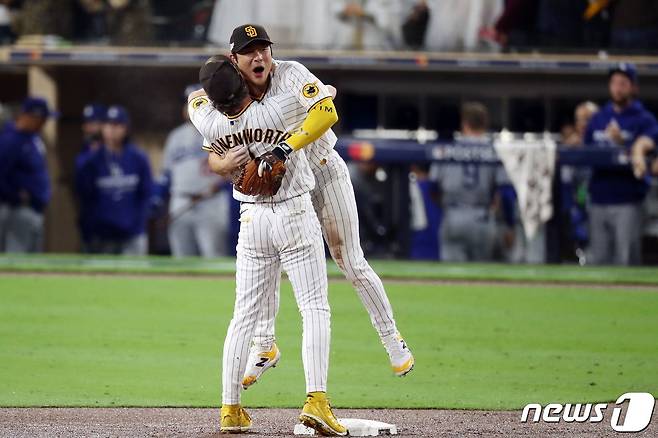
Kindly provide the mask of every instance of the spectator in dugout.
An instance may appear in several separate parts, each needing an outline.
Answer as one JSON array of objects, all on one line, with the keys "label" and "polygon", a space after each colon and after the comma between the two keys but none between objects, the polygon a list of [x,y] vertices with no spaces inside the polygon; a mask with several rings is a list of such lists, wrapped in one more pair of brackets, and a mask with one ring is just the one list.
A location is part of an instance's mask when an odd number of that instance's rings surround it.
[{"label": "spectator in dugout", "polygon": [[0,250],[10,252],[38,252],[42,250],[44,211],[50,199],[51,194],[45,154],[45,146],[39,135],[48,117],[57,115],[48,108],[47,102],[43,98],[31,97],[24,100],[20,112],[14,122],[8,122],[0,133]]},{"label": "spectator in dugout", "polygon": [[152,185],[151,170],[147,156],[128,137],[130,124],[129,115],[125,108],[115,105],[108,108],[102,126],[102,144],[98,149],[88,154],[81,159],[76,170],[76,187],[82,211],[86,211],[89,230],[89,251],[95,253],[133,255],[143,255],[147,253],[147,238],[145,230]]},{"label": "spectator in dugout", "polygon": [[[642,205],[648,190],[648,182],[641,171],[639,160],[634,160],[635,170],[630,167],[600,168],[593,169],[589,185],[590,204],[590,261],[595,264],[611,264],[624,265],[639,264],[641,260]],[[638,90],[638,79],[636,69],[632,64],[620,63],[609,71],[609,85],[610,100],[591,120],[587,127],[584,140],[586,144],[598,147],[622,149],[635,157],[637,153],[651,150],[658,136],[658,124],[653,114],[647,111],[637,98]]]}]

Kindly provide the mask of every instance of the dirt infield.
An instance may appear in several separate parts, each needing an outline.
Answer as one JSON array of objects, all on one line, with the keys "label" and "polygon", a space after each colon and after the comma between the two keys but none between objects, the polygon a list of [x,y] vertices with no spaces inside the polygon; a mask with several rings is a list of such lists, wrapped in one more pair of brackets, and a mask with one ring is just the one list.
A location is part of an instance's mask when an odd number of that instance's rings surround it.
[{"label": "dirt infield", "polygon": [[[152,408],[0,408],[0,436],[5,437],[212,437],[227,436],[219,433],[218,409]],[[520,412],[510,411],[500,412],[488,411],[436,410],[365,410],[335,409],[339,418],[364,418],[390,422],[397,425],[399,436],[436,437],[506,437],[510,436],[543,437],[565,436],[592,437],[620,436],[610,426],[610,412],[601,423],[592,424],[560,423],[520,423]],[[249,409],[254,423],[252,433],[240,436],[272,437],[291,436],[299,410],[293,409]],[[654,411],[653,420],[644,432],[628,435],[635,437],[658,437],[658,412]]]}]

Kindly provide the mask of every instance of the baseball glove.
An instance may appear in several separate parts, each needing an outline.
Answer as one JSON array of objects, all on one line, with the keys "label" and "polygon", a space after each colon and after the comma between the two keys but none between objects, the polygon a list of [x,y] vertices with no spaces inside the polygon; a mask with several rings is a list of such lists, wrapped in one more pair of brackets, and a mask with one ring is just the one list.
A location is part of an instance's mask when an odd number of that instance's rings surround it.
[{"label": "baseball glove", "polygon": [[283,178],[286,172],[285,163],[270,152],[261,156],[251,160],[243,166],[241,171],[233,176],[233,183],[236,189],[242,193],[253,196],[273,196],[277,193],[281,186]]}]

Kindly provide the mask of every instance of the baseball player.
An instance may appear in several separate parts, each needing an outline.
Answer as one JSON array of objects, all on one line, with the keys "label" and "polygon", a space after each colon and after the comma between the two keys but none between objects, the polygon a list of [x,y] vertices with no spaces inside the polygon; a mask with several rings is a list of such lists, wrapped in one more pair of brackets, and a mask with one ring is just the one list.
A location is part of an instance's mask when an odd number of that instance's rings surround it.
[{"label": "baseball player", "polygon": [[44,217],[43,213],[50,199],[51,192],[45,154],[45,146],[39,134],[48,118],[57,115],[49,108],[44,98],[30,97],[24,100],[19,114],[13,123],[8,123],[0,133],[0,249],[10,252],[41,252],[42,246]]},{"label": "baseball player", "polygon": [[[354,192],[346,164],[333,148],[337,139],[333,131],[329,129],[305,147],[310,166],[316,181],[316,187],[311,193],[314,207],[320,221],[324,237],[334,260],[346,277],[354,286],[387,352],[395,375],[404,376],[414,367],[414,358],[396,327],[392,309],[381,280],[365,259],[360,243],[358,217]],[[242,73],[249,87],[251,96],[261,105],[281,94],[294,93],[299,99],[314,101],[325,87],[319,79],[297,62],[273,61],[271,50],[272,41],[262,26],[251,24],[236,27],[231,37],[231,57]],[[278,306],[278,293],[268,295],[269,302],[258,321],[248,366],[243,381],[245,389],[256,382],[263,372],[276,364],[280,357],[280,352],[274,341],[274,322]],[[237,168],[234,159],[218,160],[217,170],[226,174]],[[287,139],[279,146],[287,151],[300,148],[298,144],[290,143],[295,139]],[[313,130],[313,120],[308,120],[310,128],[303,126],[304,130]],[[317,131],[308,131],[309,136]]]},{"label": "baseball player", "polygon": [[[217,162],[232,161],[241,169],[251,158],[267,156],[270,161],[260,161],[258,175],[233,173],[234,197],[241,202],[240,228],[237,249],[236,284],[236,302],[224,345],[223,358],[221,428],[222,432],[240,432],[250,429],[251,420],[240,404],[242,377],[246,369],[250,342],[253,336],[257,318],[272,301],[268,296],[277,293],[282,268],[291,281],[303,322],[302,354],[306,380],[307,398],[299,420],[325,435],[346,435],[346,430],[333,415],[326,394],[330,332],[330,310],[327,295],[326,265],[319,221],[314,212],[310,193],[316,185],[304,151],[292,153],[279,143],[286,138],[297,150],[331,127],[338,120],[328,90],[320,83],[311,97],[301,97],[294,93],[283,93],[257,105],[249,95],[243,77],[229,58],[219,55],[209,59],[201,68],[200,77],[204,90],[190,95],[188,110],[193,123],[206,139],[210,168],[217,171]],[[286,172],[274,196],[248,195],[237,190],[237,185],[260,177],[274,168],[264,165],[273,162],[285,162]],[[302,128],[289,135],[300,123]]]},{"label": "baseball player", "polygon": [[[82,165],[86,160],[88,156],[92,154],[100,148],[102,144],[102,128],[107,110],[103,105],[92,103],[85,105],[82,113],[83,121],[81,128],[83,136],[83,143],[79,154],[76,156],[75,163],[76,174]],[[92,212],[85,208],[85,204],[80,203],[79,210],[78,224],[80,232],[82,246],[82,250],[85,254],[90,252],[91,231],[90,227],[93,221]]]},{"label": "baseball player", "polygon": [[[507,182],[506,174],[502,166],[483,165],[476,163],[434,163],[430,169],[430,179],[436,182],[439,189],[443,214],[440,232],[441,259],[450,262],[481,261],[492,261],[497,234],[495,219],[496,205],[495,198],[498,187]],[[491,140],[487,133],[488,127],[488,111],[484,105],[478,102],[466,102],[461,109],[462,134],[454,144],[482,148],[491,148]]]},{"label": "baseball player", "polygon": [[229,224],[229,192],[223,189],[225,179],[210,171],[206,154],[200,147],[203,142],[203,138],[189,120],[187,108],[187,96],[200,86],[191,86],[186,88],[185,99],[185,107],[183,113],[184,122],[170,133],[165,144],[161,183],[166,182],[170,191],[168,236],[173,256],[179,257],[200,255],[204,257],[215,257],[228,254],[227,241],[227,231]]},{"label": "baseball player", "polygon": [[130,123],[128,112],[124,107],[114,105],[108,108],[102,129],[103,143],[101,147],[84,158],[76,170],[76,187],[82,207],[89,212],[91,236],[90,252],[129,255],[145,255],[147,251],[147,237],[145,232],[148,206],[152,185],[150,165],[147,156],[132,143],[128,135]]}]

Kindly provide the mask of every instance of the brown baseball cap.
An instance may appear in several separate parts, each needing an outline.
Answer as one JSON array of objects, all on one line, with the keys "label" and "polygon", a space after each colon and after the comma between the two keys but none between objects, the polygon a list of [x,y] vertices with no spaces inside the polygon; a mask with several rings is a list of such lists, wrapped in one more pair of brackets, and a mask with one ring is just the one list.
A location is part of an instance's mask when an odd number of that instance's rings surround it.
[{"label": "brown baseball cap", "polygon": [[258,41],[265,42],[271,45],[273,43],[270,39],[264,27],[256,24],[246,24],[239,26],[234,29],[230,38],[230,47],[231,53],[237,53],[241,51],[250,44]]},{"label": "brown baseball cap", "polygon": [[227,56],[223,55],[216,55],[211,57],[204,63],[199,72],[199,81],[209,98],[214,102],[220,104],[231,104],[239,96],[242,89],[246,86],[242,76],[237,68]]}]

